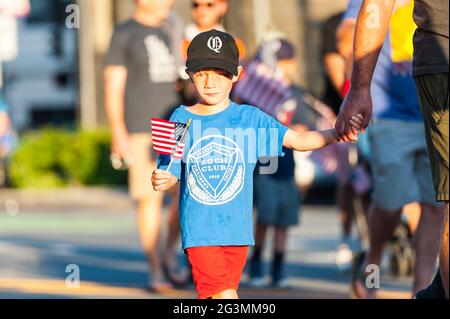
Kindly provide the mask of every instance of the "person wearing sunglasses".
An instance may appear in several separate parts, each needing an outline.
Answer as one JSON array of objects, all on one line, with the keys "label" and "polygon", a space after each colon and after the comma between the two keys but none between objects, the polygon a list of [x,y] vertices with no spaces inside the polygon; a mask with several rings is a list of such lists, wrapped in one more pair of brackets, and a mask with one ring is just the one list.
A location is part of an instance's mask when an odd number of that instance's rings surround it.
[{"label": "person wearing sunglasses", "polygon": [[[222,23],[223,19],[227,13],[228,9],[228,0],[191,0],[191,6],[192,22],[187,25],[185,29],[182,48],[183,57],[187,59],[187,49],[192,39],[200,33],[215,29],[224,32],[226,31]],[[239,38],[235,37],[240,54],[240,59],[245,58],[245,47],[243,43]],[[184,78],[188,77],[186,76],[184,70],[180,70],[180,75]]]}]

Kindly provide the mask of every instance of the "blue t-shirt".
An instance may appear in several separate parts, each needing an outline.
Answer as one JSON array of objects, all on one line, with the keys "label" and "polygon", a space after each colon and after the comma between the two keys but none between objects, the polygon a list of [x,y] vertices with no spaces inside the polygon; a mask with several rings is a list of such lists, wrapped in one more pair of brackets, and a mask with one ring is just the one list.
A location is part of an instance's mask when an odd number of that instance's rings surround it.
[{"label": "blue t-shirt", "polygon": [[[169,172],[180,179],[180,218],[183,250],[190,247],[254,245],[252,216],[253,200],[253,173],[259,157],[282,156],[282,144],[287,128],[275,119],[253,106],[231,103],[226,109],[216,114],[204,116],[194,114],[188,111],[186,106],[181,106],[175,110],[170,119],[174,122],[186,123],[192,119],[185,141],[185,146],[182,160],[174,160]],[[159,155],[158,168],[166,169],[170,161],[169,156]]]},{"label": "blue t-shirt", "polygon": [[[377,65],[375,69],[371,86],[371,92],[373,104],[373,117],[376,119],[390,119],[412,121],[422,121],[422,116],[419,107],[414,80],[411,75],[413,52],[413,35],[416,28],[413,19],[413,9],[414,1],[410,0],[410,4],[399,8],[393,13],[390,23],[389,31],[380,54]],[[350,0],[348,7],[343,19],[356,19],[362,4],[362,0]]]}]

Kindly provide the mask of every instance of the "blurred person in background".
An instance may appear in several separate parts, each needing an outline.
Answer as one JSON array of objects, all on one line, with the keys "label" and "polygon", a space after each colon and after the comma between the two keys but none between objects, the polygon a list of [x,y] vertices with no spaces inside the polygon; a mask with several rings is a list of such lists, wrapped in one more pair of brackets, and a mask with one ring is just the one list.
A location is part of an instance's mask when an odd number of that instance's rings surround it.
[{"label": "blurred person in background", "polygon": [[13,138],[11,124],[9,116],[6,102],[3,97],[1,90],[0,91],[0,187],[5,185],[6,179],[6,161],[7,157],[10,153],[12,148],[12,141],[13,143],[12,136]]},{"label": "blurred person in background", "polygon": [[7,105],[5,100],[1,91],[0,92],[0,137],[3,137],[8,131],[10,127],[10,121],[7,110]]},{"label": "blurred person in background", "polygon": [[[6,59],[9,60],[14,59],[17,52],[11,53],[6,53],[6,57],[2,54],[5,52],[0,52],[0,186],[5,185],[6,179],[6,161],[7,157],[11,152],[17,141],[17,136],[11,124],[11,121],[8,112],[8,107],[3,91],[4,82],[2,67],[2,59]],[[16,25],[14,19],[27,16],[31,10],[29,0],[18,0],[14,1],[8,0],[0,0],[0,19],[5,19],[10,27],[12,23]],[[0,36],[4,36],[4,33],[9,31],[7,30],[0,30]],[[3,23],[0,20],[0,25]]]},{"label": "blurred person in background", "polygon": [[[257,212],[255,235],[255,244],[249,266],[249,273],[250,283],[254,286],[260,287],[266,285],[262,262],[262,256],[267,229],[274,229],[272,263],[270,274],[272,286],[281,288],[289,285],[284,270],[284,265],[286,245],[289,227],[299,224],[299,217],[301,201],[300,192],[297,188],[294,175],[295,165],[293,151],[283,147],[284,156],[278,159],[278,170],[273,174],[267,174],[259,173],[259,168],[255,169],[254,190],[254,202]],[[294,86],[293,80],[298,70],[298,66],[293,45],[287,39],[273,39],[262,43],[255,59],[263,60],[270,59],[275,62],[275,72],[279,72],[287,89],[295,90],[295,94],[302,94],[301,89]],[[301,124],[297,117],[293,120],[290,114],[294,110],[284,111],[281,107],[278,116],[278,120],[285,125],[298,132],[308,131],[307,127]],[[292,98],[289,103],[293,102],[297,108],[298,99]]]},{"label": "blurred person in background", "polygon": [[31,7],[30,6],[29,0],[0,0],[0,14],[13,16],[20,17],[26,16],[30,11]]},{"label": "blurred person in background", "polygon": [[152,142],[150,132],[149,119],[153,117],[161,118],[174,105],[179,104],[178,95],[175,89],[178,64],[177,60],[179,43],[173,43],[177,38],[178,30],[174,29],[173,16],[169,17],[174,0],[135,0],[136,7],[133,18],[120,25],[115,29],[106,58],[104,72],[105,106],[112,133],[112,142],[111,153],[129,164],[129,188],[131,196],[137,204],[137,219],[140,238],[144,250],[147,256],[150,276],[148,288],[157,292],[172,288],[170,281],[181,284],[185,283],[185,278],[178,278],[176,271],[177,266],[174,254],[174,246],[179,233],[178,211],[177,207],[178,201],[176,194],[169,209],[169,227],[168,244],[162,256],[159,251],[160,227],[164,193],[154,191],[151,184],[151,173],[156,167],[156,157],[151,148]]},{"label": "blurred person in background", "polygon": [[[384,43],[371,85],[373,105],[373,119],[368,131],[371,161],[374,183],[373,206],[369,215],[369,226],[370,244],[366,256],[352,280],[352,291],[357,298],[376,298],[376,291],[365,286],[365,267],[370,264],[380,265],[384,246],[398,225],[405,205],[418,201],[422,210],[418,227],[414,235],[414,246],[416,254],[412,292],[416,293],[427,286],[431,280],[439,249],[439,242],[444,215],[443,207],[435,203],[430,163],[426,144],[425,133],[414,83],[411,73],[413,54],[412,40],[416,27],[413,20],[413,0],[399,0],[395,5],[389,28],[390,33]],[[353,35],[355,31],[356,21],[363,0],[351,0],[339,30],[339,48],[346,59],[351,61],[353,50]]]},{"label": "blurred person in background", "polygon": [[322,30],[322,50],[321,55],[325,76],[325,91],[322,99],[327,105],[331,106],[336,116],[339,112],[339,109],[343,99],[342,99],[345,82],[345,59],[339,52],[337,45],[336,32],[344,14],[344,12],[339,12],[326,20],[323,25]]},{"label": "blurred person in background", "polygon": [[[348,82],[346,79],[346,70],[345,59],[340,53],[337,47],[337,42],[336,33],[341,22],[344,12],[339,12],[326,20],[322,29],[322,62],[325,73],[325,93],[322,100],[331,107],[337,117],[341,103],[348,87]],[[336,261],[339,269],[343,271],[350,271],[353,255],[351,249],[351,242],[352,226],[354,219],[353,197],[357,195],[352,190],[352,168],[349,162],[349,151],[350,145],[344,144],[338,145],[338,163],[336,197],[339,210],[339,217],[341,224],[341,236],[336,253]]]}]

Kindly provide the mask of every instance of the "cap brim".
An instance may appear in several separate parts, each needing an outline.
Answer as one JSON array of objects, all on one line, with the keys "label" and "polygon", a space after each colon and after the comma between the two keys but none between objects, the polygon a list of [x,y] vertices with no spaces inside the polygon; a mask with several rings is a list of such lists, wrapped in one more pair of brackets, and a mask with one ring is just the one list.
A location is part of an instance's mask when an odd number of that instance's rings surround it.
[{"label": "cap brim", "polygon": [[223,70],[235,76],[239,75],[238,74],[238,66],[233,63],[227,61],[216,59],[201,59],[203,60],[195,61],[191,62],[186,65],[188,71],[192,72],[196,72],[202,69],[213,68],[215,68]]}]

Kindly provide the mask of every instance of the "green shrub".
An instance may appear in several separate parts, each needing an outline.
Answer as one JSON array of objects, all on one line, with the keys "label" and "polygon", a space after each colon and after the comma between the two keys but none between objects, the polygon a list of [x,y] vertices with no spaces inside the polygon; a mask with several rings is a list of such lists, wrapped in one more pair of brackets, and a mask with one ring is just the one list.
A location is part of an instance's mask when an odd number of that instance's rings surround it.
[{"label": "green shrub", "polygon": [[21,137],[18,147],[12,156],[9,168],[9,174],[12,186],[23,188],[49,188],[70,185],[109,185],[126,184],[126,172],[115,171],[111,166],[109,158],[110,136],[108,130],[89,131],[79,130],[75,132],[67,130],[51,128],[28,132]]}]

